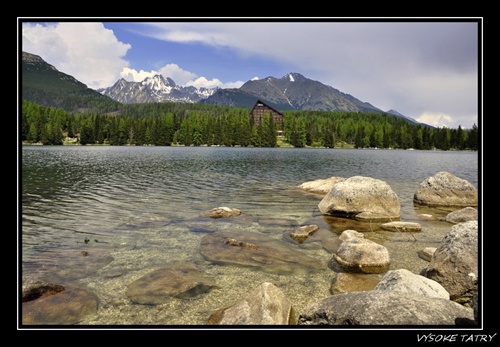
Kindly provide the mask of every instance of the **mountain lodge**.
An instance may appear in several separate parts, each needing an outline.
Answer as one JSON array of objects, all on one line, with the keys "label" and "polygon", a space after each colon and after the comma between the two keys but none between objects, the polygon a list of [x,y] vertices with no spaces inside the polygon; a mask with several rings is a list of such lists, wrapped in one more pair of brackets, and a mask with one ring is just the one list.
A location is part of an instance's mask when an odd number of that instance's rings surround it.
[{"label": "mountain lodge", "polygon": [[283,118],[284,118],[283,114],[269,106],[259,100],[257,100],[250,112],[250,115],[253,117],[254,123],[257,127],[259,125],[265,114],[271,114],[278,130],[283,130]]}]

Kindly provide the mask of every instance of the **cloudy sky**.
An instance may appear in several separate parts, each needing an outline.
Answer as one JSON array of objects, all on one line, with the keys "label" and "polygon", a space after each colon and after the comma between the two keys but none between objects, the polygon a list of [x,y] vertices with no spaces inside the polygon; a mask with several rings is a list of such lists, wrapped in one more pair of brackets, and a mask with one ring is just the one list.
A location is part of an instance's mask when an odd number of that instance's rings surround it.
[{"label": "cloudy sky", "polygon": [[21,50],[37,55],[56,68],[95,89],[112,86],[120,77],[130,81],[140,81],[157,73],[172,78],[177,84],[209,87],[236,88],[251,79],[271,76],[279,78],[290,72],[296,72],[346,93],[385,111],[393,109],[404,115],[433,126],[455,128],[469,128],[480,123],[479,98],[482,57],[482,18],[408,19],[404,18],[338,19],[333,18],[295,19],[269,18],[218,20],[210,18],[181,19],[165,18],[130,18],[101,20],[93,18],[35,18],[19,18],[19,41]]}]

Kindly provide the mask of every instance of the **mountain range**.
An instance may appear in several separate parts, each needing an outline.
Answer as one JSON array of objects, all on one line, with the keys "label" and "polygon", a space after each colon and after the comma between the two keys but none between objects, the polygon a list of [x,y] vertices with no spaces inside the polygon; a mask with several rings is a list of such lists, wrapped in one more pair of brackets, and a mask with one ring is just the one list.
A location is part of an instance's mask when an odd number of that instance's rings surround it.
[{"label": "mountain range", "polygon": [[171,78],[160,75],[145,78],[142,82],[129,82],[123,79],[119,79],[113,86],[106,88],[98,89],[97,91],[121,103],[126,103],[169,102],[177,102],[196,103],[213,95],[217,90],[217,88],[197,88],[193,86],[189,86],[185,87],[177,85]]},{"label": "mountain range", "polygon": [[[350,95],[343,93],[336,89],[320,82],[309,79],[298,73],[289,73],[280,78],[270,77],[252,80],[245,83],[237,90],[219,90],[202,103],[210,103],[221,104],[223,100],[228,98],[228,91],[234,93],[233,95],[240,93],[244,93],[255,96],[262,100],[265,100],[279,110],[308,110],[331,111],[362,112],[370,112],[385,113],[381,110],[368,103],[363,102]],[[233,100],[238,97],[232,96]]]},{"label": "mountain range", "polygon": [[322,83],[305,77],[299,73],[291,72],[280,78],[272,77],[251,80],[245,83],[239,88],[197,88],[193,86],[179,86],[171,78],[160,75],[149,77],[140,82],[129,82],[120,78],[113,86],[96,90],[91,89],[71,76],[59,71],[40,57],[26,52],[22,52],[22,93],[24,99],[46,106],[61,107],[68,111],[91,111],[98,107],[102,110],[104,104],[106,110],[110,112],[118,110],[120,104],[160,102],[198,103],[243,108],[252,108],[258,99],[275,109],[280,111],[293,110],[336,111],[389,114],[415,124],[423,124],[394,110],[384,111],[370,104]]}]

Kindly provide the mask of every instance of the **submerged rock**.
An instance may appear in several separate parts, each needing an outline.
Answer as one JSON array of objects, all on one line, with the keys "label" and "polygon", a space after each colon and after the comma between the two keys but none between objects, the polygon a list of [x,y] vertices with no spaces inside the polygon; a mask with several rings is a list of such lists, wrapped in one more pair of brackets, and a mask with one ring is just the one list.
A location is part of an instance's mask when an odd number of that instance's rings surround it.
[{"label": "submerged rock", "polygon": [[330,289],[330,292],[335,295],[340,293],[353,292],[366,291],[374,289],[379,282],[381,278],[376,277],[377,275],[358,273],[349,273],[341,272],[336,274],[335,278]]},{"label": "submerged rock", "polygon": [[98,303],[98,298],[90,289],[82,287],[77,287],[73,285],[65,285],[64,290],[48,296],[43,296],[37,299],[26,302],[22,304],[22,324],[27,325],[70,325],[75,324],[91,317],[97,315]]},{"label": "submerged rock", "polygon": [[201,213],[200,212],[200,216],[204,217],[208,217],[216,219],[219,218],[228,218],[238,216],[241,214],[241,210],[235,208],[225,207],[218,207]]},{"label": "submerged rock", "polygon": [[256,268],[265,272],[278,273],[294,273],[301,270],[306,271],[314,271],[327,269],[326,265],[321,262],[317,259],[310,256],[296,246],[281,240],[277,240],[263,234],[254,232],[223,231],[219,231],[203,237],[201,242],[200,253],[207,260],[215,264],[228,265],[236,265]]},{"label": "submerged rock", "polygon": [[393,222],[390,222],[382,224],[379,226],[384,230],[388,231],[401,232],[421,232],[422,228],[420,224],[415,222],[410,222],[397,221]]},{"label": "submerged rock", "polygon": [[219,325],[286,325],[291,324],[290,320],[293,319],[293,311],[292,306],[289,300],[280,289],[271,283],[265,282],[260,285],[251,292],[242,300],[230,307],[218,310],[209,317],[208,324]]},{"label": "submerged rock", "polygon": [[23,280],[22,289],[22,302],[26,302],[38,299],[41,297],[47,297],[58,293],[64,291],[65,288],[62,285],[46,281],[42,279],[37,279],[29,277]]},{"label": "submerged rock", "polygon": [[183,298],[189,298],[209,291],[215,286],[215,282],[211,279],[203,277],[201,273],[194,264],[181,262],[172,264],[168,267],[155,270],[133,282],[127,287],[126,294],[133,302],[141,304],[160,304],[166,302],[170,297]]},{"label": "submerged rock", "polygon": [[312,235],[318,230],[319,230],[319,226],[312,224],[314,225],[308,225],[302,226],[295,230],[290,233],[290,237],[294,240],[300,243],[304,242],[308,237]]}]

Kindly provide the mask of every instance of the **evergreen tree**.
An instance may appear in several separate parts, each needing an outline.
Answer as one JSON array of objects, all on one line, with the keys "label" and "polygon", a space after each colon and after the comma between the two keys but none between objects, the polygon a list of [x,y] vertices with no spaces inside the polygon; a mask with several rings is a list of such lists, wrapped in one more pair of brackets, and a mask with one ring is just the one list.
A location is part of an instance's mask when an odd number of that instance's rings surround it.
[{"label": "evergreen tree", "polygon": [[83,124],[80,130],[80,136],[79,141],[81,145],[93,144],[94,142],[94,134],[91,126],[86,124]]},{"label": "evergreen tree", "polygon": [[474,123],[471,129],[468,134],[468,148],[471,150],[478,150],[479,146],[479,133],[477,125]]}]

